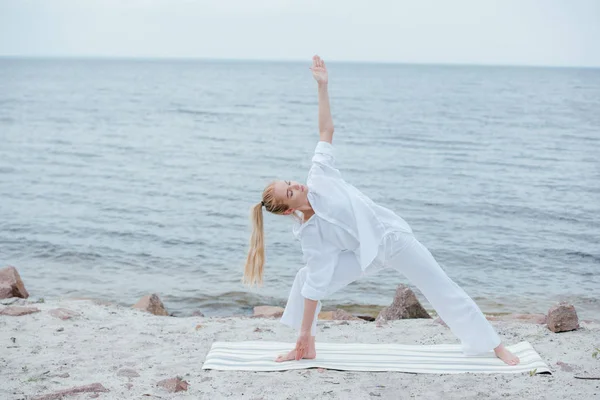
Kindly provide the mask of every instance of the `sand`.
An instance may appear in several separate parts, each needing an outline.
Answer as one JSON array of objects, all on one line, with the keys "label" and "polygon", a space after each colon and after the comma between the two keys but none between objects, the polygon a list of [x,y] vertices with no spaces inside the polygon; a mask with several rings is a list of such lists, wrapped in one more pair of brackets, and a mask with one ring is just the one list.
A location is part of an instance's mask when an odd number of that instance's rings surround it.
[{"label": "sand", "polygon": [[[600,399],[600,380],[581,380],[574,376],[600,377],[600,356],[592,357],[595,348],[600,346],[600,321],[581,321],[581,329],[572,332],[552,333],[543,325],[510,321],[492,321],[493,325],[506,344],[529,341],[553,371],[553,375],[507,374],[468,374],[448,375],[387,372],[349,372],[313,369],[278,372],[249,372],[202,370],[203,361],[213,341],[271,340],[289,342],[292,349],[296,338],[295,333],[276,319],[261,319],[249,317],[210,318],[198,317],[160,317],[129,308],[86,300],[54,299],[30,305],[39,308],[40,312],[23,316],[0,316],[0,399],[28,399],[77,386],[99,383],[110,391],[96,394],[86,393],[70,396],[66,399],[150,399],[354,399],[572,399]],[[430,320],[395,320],[380,328],[368,321],[319,321],[317,341],[332,342],[430,344],[459,342],[448,329]],[[159,381],[178,376],[190,383],[187,391],[172,393],[156,385]],[[66,321],[53,316],[49,312],[58,307],[76,312],[80,315]],[[21,299],[19,305],[29,302]],[[567,363],[564,367],[556,362]]]}]

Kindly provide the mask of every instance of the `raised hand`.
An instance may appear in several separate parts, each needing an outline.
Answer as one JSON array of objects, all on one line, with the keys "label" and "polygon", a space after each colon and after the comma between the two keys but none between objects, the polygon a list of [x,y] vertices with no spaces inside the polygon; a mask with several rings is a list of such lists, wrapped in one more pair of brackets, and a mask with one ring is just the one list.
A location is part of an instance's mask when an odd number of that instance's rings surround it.
[{"label": "raised hand", "polygon": [[312,72],[314,79],[320,84],[328,84],[328,74],[327,69],[323,60],[316,54],[313,58],[313,63],[310,68]]}]

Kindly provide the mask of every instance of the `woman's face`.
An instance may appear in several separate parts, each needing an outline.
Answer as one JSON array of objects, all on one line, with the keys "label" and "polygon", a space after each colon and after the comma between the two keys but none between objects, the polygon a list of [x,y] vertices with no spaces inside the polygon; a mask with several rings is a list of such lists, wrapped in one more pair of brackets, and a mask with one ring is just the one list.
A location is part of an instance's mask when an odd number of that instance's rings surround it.
[{"label": "woman's face", "polygon": [[290,209],[284,213],[288,214],[296,210],[301,211],[307,210],[311,208],[310,204],[307,197],[308,189],[306,186],[294,181],[289,181],[281,180],[274,183],[274,195],[277,200],[286,204]]}]

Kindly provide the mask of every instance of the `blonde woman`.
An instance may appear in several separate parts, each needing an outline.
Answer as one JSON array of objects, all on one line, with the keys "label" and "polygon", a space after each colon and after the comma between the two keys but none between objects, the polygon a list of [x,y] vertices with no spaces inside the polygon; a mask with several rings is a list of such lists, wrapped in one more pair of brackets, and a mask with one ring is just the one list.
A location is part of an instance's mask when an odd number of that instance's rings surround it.
[{"label": "blonde woman", "polygon": [[519,359],[504,347],[499,337],[473,300],[454,282],[449,278],[430,253],[415,237],[409,225],[392,211],[376,204],[357,189],[345,181],[336,167],[332,142],[334,127],[330,111],[327,69],[323,60],[314,55],[311,69],[318,86],[318,118],[320,139],[316,147],[306,185],[291,181],[280,180],[269,184],[262,193],[262,200],[251,209],[253,227],[243,280],[247,285],[262,284],[263,279],[264,253],[263,210],[280,215],[294,215],[296,220],[293,230],[295,237],[300,241],[306,266],[300,269],[295,278],[281,322],[297,330],[299,334],[295,348],[275,359],[279,362],[315,358],[316,318],[321,307],[322,299],[370,272],[386,267],[392,267],[406,276],[422,293],[455,335],[460,339],[463,352],[469,356],[494,350],[496,356],[509,365],[518,365]]}]

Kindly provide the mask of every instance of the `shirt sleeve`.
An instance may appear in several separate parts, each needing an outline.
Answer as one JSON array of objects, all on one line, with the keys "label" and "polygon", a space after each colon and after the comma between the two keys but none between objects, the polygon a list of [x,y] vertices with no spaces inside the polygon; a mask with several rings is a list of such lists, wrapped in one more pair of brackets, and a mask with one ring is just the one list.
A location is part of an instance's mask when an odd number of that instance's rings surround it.
[{"label": "shirt sleeve", "polygon": [[302,296],[312,300],[320,300],[327,295],[336,266],[338,262],[340,252],[339,249],[329,242],[322,240],[317,225],[306,226],[302,234],[301,242],[304,258],[308,271],[306,280],[301,290]]},{"label": "shirt sleeve", "polygon": [[323,141],[319,141],[317,144],[314,155],[312,159],[313,168],[318,170],[326,175],[333,176],[341,178],[341,174],[339,170],[335,167],[334,149],[331,143]]}]

